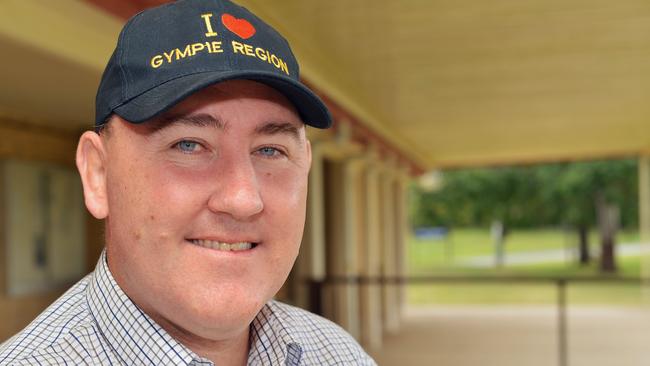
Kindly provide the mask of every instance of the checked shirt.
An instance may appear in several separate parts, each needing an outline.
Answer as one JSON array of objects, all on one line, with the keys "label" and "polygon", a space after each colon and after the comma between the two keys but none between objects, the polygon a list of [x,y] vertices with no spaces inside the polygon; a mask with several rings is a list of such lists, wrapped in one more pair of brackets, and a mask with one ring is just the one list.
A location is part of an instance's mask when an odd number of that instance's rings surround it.
[{"label": "checked shirt", "polygon": [[[25,329],[0,346],[0,365],[71,365],[156,365],[179,365],[206,366],[214,364],[210,361],[197,355],[173,338],[130,300],[117,284],[109,270],[104,252],[101,256],[95,270],[72,287],[49,307]],[[248,365],[287,365],[291,366],[322,365],[375,365],[374,361],[364,352],[354,339],[334,323],[300,309],[275,301],[269,301],[260,311],[251,325]]]}]

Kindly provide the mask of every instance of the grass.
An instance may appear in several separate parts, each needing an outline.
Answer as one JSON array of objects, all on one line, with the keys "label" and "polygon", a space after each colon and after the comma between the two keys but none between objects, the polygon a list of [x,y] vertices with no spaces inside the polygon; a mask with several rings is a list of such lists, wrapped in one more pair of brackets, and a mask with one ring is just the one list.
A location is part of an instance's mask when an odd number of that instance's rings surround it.
[{"label": "grass", "polygon": [[[491,255],[494,251],[489,229],[481,229],[471,228],[453,230],[446,239],[440,240],[411,238],[409,243],[410,257],[410,268],[417,273],[441,266],[448,266],[454,262],[471,257]],[[517,253],[564,248],[570,244],[570,237],[559,230],[543,229],[539,230],[521,230],[513,231],[506,239],[506,249],[508,253]]]},{"label": "grass", "polygon": [[[467,258],[492,255],[494,250],[488,229],[468,228],[470,229],[457,229],[451,232],[447,239],[440,240],[430,239],[419,239],[412,236],[409,240],[409,251],[408,264],[411,274],[424,274],[442,269],[452,269],[459,266],[458,263]],[[514,230],[508,236],[505,244],[506,252],[510,254],[541,251],[576,247],[576,235],[572,232],[566,232],[556,229],[529,229],[527,230]],[[638,241],[638,233],[634,231],[626,231],[619,234],[617,241],[621,243]],[[598,238],[596,232],[591,232],[590,237],[590,246],[593,254],[598,251]]]},{"label": "grass", "polygon": [[[467,258],[492,255],[493,250],[488,229],[458,229],[446,240],[421,240],[414,238],[410,239],[408,256],[409,274],[414,275],[439,275],[506,276],[572,277],[600,275],[597,262],[585,267],[572,262],[548,263],[520,266],[508,266],[500,269],[472,267],[460,265]],[[502,284],[484,283],[478,284],[455,283],[445,284],[410,285],[407,291],[409,302],[413,304],[519,304],[523,305],[552,304],[557,300],[557,288],[551,284]],[[643,305],[648,297],[649,289],[644,289],[637,285],[602,283],[569,283],[567,295],[571,304],[589,305],[604,304],[631,305]],[[532,252],[564,248],[575,245],[573,238],[560,230],[545,229],[543,230],[520,230],[512,232],[507,238],[506,247],[507,253]],[[619,276],[639,277],[642,258],[638,257],[618,258]],[[617,237],[618,242],[638,242],[638,234],[634,232],[623,232]],[[596,233],[591,233],[590,241],[595,252],[597,245]]]}]

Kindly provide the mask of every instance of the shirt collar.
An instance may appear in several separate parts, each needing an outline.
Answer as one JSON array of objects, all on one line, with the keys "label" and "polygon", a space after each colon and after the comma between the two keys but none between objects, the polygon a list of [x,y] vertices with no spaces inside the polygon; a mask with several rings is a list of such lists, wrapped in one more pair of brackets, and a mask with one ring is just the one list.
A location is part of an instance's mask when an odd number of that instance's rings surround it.
[{"label": "shirt collar", "polygon": [[289,327],[291,323],[289,319],[285,319],[284,312],[275,301],[271,301],[263,307],[251,324],[251,346],[249,354],[249,362],[255,363],[257,361],[262,364],[268,364],[299,365],[302,354],[302,348],[299,342],[294,338],[294,334],[299,333]]}]

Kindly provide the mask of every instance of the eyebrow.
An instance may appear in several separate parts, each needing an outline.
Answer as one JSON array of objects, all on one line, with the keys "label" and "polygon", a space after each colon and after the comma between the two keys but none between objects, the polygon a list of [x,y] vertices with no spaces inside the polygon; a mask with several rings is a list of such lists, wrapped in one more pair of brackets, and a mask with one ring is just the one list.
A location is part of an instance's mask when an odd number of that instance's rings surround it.
[{"label": "eyebrow", "polygon": [[259,126],[255,129],[255,133],[261,135],[288,134],[297,141],[301,140],[300,139],[299,129],[294,124],[286,122],[271,122]]},{"label": "eyebrow", "polygon": [[170,126],[180,124],[191,125],[201,127],[212,127],[223,130],[225,127],[224,123],[220,120],[209,114],[197,114],[193,115],[164,115],[151,121],[149,126],[152,132],[157,132]]},{"label": "eyebrow", "polygon": [[[151,121],[150,128],[151,132],[157,132],[173,125],[184,124],[202,127],[213,127],[222,130],[226,129],[226,125],[220,120],[209,114],[181,115],[175,115],[164,115]],[[260,135],[266,135],[287,134],[297,141],[300,140],[299,128],[294,124],[287,122],[269,122],[256,127],[254,133]]]}]

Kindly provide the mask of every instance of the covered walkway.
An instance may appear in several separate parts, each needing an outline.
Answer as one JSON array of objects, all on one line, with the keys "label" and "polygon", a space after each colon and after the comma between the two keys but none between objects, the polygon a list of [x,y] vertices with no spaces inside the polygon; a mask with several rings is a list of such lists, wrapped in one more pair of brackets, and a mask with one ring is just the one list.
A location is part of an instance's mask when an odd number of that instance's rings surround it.
[{"label": "covered walkway", "polygon": [[[556,318],[556,310],[553,306],[535,307],[496,306],[490,307],[457,307],[406,308],[403,325],[399,332],[386,337],[383,348],[370,352],[380,365],[389,366],[441,365],[448,366],[549,366],[558,365],[558,356]],[[647,365],[650,360],[650,348],[647,343],[650,338],[650,313],[648,309],[629,307],[571,307],[568,314],[569,322],[569,333],[568,366],[609,366],[613,365],[636,366]]]},{"label": "covered walkway", "polygon": [[[236,0],[285,33],[301,63],[302,77],[329,104],[336,121],[333,130],[309,130],[313,157],[305,238],[293,275],[278,297],[307,308],[313,296],[305,284],[335,277],[393,277],[406,275],[407,189],[413,176],[428,170],[455,167],[517,164],[631,156],[639,156],[639,219],[642,240],[650,242],[650,88],[650,21],[650,2],[645,0],[483,1],[374,1]],[[65,230],[41,225],[49,215],[29,187],[37,187],[55,197],[82,197],[73,163],[78,134],[91,126],[95,90],[123,23],[137,11],[169,0],[0,0],[0,137],[0,181],[14,176],[11,163],[37,177],[60,175],[71,185],[40,184],[38,179],[15,184],[23,191],[2,188],[0,201],[23,194],[24,200],[12,206],[0,205],[0,320],[0,342],[19,330],[71,283],[92,269],[103,246],[102,224],[89,218],[79,199],[74,208],[61,208],[69,225]],[[402,292],[396,286],[376,287],[359,284],[345,284],[331,288],[315,308],[344,327],[365,346],[382,350],[376,354],[381,365],[555,365],[556,350],[553,309],[539,310],[527,315],[518,311],[434,310],[408,312],[405,327],[401,329]],[[640,338],[618,328],[625,320],[586,313],[587,318],[572,316],[571,365],[585,364],[579,357],[593,354],[597,361],[588,365],[637,365],[638,361],[625,362],[637,351],[599,346],[599,342],[621,339],[640,353]],[[13,251],[8,247],[31,248],[39,237],[58,238],[47,245],[53,256],[76,266],[35,265],[29,250]],[[9,280],[24,274],[39,292],[16,294]],[[42,216],[18,220],[23,207],[31,207]],[[11,231],[25,235],[15,240],[7,235],[10,221],[22,223]],[[630,329],[649,329],[647,322],[629,320]],[[50,268],[63,268],[61,278],[49,275]],[[643,263],[643,277],[650,277],[650,262]],[[382,349],[383,335],[388,333],[387,346]],[[19,252],[21,262],[9,256]]]}]

